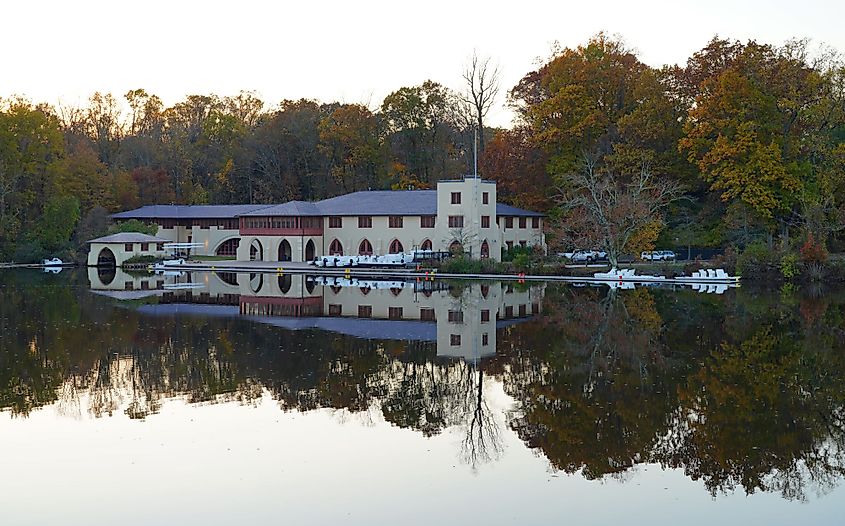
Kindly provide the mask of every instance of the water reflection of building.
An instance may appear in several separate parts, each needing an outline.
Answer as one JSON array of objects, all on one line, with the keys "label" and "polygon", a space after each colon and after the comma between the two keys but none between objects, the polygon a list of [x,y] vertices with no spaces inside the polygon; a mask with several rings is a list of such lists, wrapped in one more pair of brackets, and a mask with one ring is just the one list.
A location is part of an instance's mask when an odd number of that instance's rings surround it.
[{"label": "water reflection of building", "polygon": [[402,281],[334,280],[322,285],[314,276],[284,274],[176,273],[169,275],[133,275],[116,268],[106,271],[88,268],[92,292],[122,300],[156,297],[157,301],[138,306],[140,311],[153,315],[187,314],[236,316],[289,329],[317,328],[364,338],[396,340],[436,341],[438,355],[465,358],[490,356],[496,353],[496,329],[528,319],[540,313],[545,284],[527,286],[500,282],[465,285],[455,285],[440,281]]}]

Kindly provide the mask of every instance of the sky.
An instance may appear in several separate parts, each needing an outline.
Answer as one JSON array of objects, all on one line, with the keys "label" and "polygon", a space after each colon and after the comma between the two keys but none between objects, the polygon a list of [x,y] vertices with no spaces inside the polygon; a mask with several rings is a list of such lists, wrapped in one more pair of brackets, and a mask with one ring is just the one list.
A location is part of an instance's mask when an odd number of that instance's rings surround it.
[{"label": "sky", "polygon": [[573,48],[599,31],[622,36],[643,62],[653,66],[681,63],[715,36],[780,44],[791,38],[808,38],[845,52],[845,2],[831,0],[775,1],[625,1],[581,2],[523,0],[507,2],[493,0],[474,2],[431,0],[423,2],[380,1],[237,1],[149,0],[142,2],[80,0],[71,2],[30,0],[5,3],[0,9],[0,97],[23,95],[34,101],[82,106],[94,91],[110,92],[119,97],[131,89],[144,88],[170,105],[190,94],[236,95],[241,90],[255,91],[270,107],[285,99],[306,98],[364,104],[376,110],[387,93],[431,79],[454,89],[462,89],[461,72],[474,50],[500,66],[501,92],[488,120],[491,125],[510,126],[512,115],[506,108],[506,92],[550,54],[554,42]]}]

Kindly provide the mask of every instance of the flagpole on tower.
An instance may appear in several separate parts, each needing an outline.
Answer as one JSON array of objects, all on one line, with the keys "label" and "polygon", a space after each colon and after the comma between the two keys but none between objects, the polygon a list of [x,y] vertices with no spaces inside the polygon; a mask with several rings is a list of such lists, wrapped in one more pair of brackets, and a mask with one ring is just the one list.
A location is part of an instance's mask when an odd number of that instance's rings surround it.
[{"label": "flagpole on tower", "polygon": [[473,145],[474,159],[474,176],[477,180],[478,176],[477,155],[478,131],[478,128],[474,126],[474,141]]}]

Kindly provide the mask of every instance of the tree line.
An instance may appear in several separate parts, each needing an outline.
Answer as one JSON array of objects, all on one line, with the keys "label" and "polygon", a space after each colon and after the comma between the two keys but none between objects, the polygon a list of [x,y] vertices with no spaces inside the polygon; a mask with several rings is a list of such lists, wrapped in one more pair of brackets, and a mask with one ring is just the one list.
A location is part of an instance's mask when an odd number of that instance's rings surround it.
[{"label": "tree line", "polygon": [[845,166],[845,66],[834,49],[813,49],[807,40],[790,41],[780,46],[715,38],[681,65],[654,67],[644,64],[622,40],[600,33],[579,47],[554,49],[551,56],[507,91],[507,100],[517,116],[510,130],[485,126],[485,118],[499,91],[499,72],[489,61],[473,55],[464,73],[465,87],[457,92],[434,81],[396,89],[377,106],[309,100],[285,100],[272,107],[249,91],[234,96],[192,95],[169,107],[143,88],[127,92],[122,102],[112,94],[94,93],[85,107],[53,107],[19,98],[0,100],[0,260],[20,259],[65,248],[103,230],[108,212],[154,203],[261,203],[317,199],[362,189],[427,188],[438,180],[472,172],[474,135],[478,129],[480,175],[497,181],[502,201],[549,213],[552,248],[595,245],[630,254],[654,246],[744,247],[758,243],[788,247],[811,239],[817,254],[840,249],[845,216],[843,189]]}]

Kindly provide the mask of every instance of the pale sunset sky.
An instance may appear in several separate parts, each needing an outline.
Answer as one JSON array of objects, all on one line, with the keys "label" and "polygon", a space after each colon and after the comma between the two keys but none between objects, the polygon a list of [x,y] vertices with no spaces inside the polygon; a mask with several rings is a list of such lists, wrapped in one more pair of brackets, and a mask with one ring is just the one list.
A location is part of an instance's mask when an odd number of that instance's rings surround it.
[{"label": "pale sunset sky", "polygon": [[5,3],[0,9],[0,65],[0,97],[23,94],[32,100],[83,106],[93,91],[110,92],[119,98],[130,89],[142,88],[161,97],[167,106],[190,94],[236,95],[241,90],[255,91],[270,107],[283,99],[314,98],[323,101],[358,102],[375,109],[389,92],[431,79],[454,89],[462,89],[461,70],[474,49],[498,64],[501,71],[501,92],[489,123],[509,127],[512,114],[505,108],[506,92],[526,73],[536,68],[538,59],[548,57],[554,41],[573,48],[599,31],[621,35],[645,63],[656,66],[683,62],[716,34],[738,40],[752,39],[778,45],[791,38],[811,38],[814,45],[827,44],[845,53],[845,2],[828,0],[780,1],[632,1],[576,2],[531,0],[471,2],[433,0],[421,2],[327,0],[294,2],[149,0],[141,3],[110,0],[49,1],[30,0]]}]

